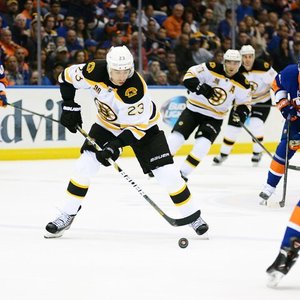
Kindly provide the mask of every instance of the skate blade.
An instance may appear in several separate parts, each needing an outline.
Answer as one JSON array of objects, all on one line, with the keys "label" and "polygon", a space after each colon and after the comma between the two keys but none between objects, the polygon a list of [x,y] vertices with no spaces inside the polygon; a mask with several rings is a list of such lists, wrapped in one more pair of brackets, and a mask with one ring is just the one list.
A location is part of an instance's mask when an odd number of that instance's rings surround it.
[{"label": "skate blade", "polygon": [[44,236],[44,238],[48,239],[55,238],[60,238],[63,234],[65,230],[62,230],[64,231],[60,231],[59,233],[54,234],[47,231],[45,231]]},{"label": "skate blade", "polygon": [[263,199],[264,200],[262,200],[258,203],[263,206],[267,206],[268,205],[268,201]]},{"label": "skate blade", "polygon": [[267,283],[267,287],[272,288],[276,288],[279,283],[284,275],[284,274],[280,273],[282,272],[276,271],[271,272],[273,273],[267,273],[268,277]]}]

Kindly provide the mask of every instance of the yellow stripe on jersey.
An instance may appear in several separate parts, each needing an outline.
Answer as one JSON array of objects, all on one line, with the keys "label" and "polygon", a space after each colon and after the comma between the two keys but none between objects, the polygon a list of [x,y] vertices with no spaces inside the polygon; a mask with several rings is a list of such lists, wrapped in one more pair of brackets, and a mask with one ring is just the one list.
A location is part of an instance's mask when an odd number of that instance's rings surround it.
[{"label": "yellow stripe on jersey", "polygon": [[85,189],[89,188],[89,186],[87,185],[82,185],[76,182],[72,179],[71,178],[70,182],[77,187]]},{"label": "yellow stripe on jersey", "polygon": [[183,80],[190,79],[190,78],[194,78],[197,76],[190,71],[187,71],[187,72],[184,76]]},{"label": "yellow stripe on jersey", "polygon": [[225,112],[221,112],[216,110],[211,107],[197,101],[198,100],[188,99],[188,102],[192,103],[191,104],[196,106],[200,108],[206,109],[213,112],[218,115],[223,116],[225,116],[228,111],[228,110]]},{"label": "yellow stripe on jersey", "polygon": [[64,74],[65,80],[66,81],[71,84],[73,83],[72,80],[72,79],[69,73],[69,67],[68,67],[64,70]]}]

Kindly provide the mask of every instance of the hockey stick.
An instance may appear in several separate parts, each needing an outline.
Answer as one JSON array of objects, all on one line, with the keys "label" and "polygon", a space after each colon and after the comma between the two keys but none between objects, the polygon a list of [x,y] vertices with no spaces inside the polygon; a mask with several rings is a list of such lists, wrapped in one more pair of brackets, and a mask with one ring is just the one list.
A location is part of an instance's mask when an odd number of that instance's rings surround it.
[{"label": "hockey stick", "polygon": [[[131,185],[161,216],[170,224],[173,226],[181,226],[189,224],[199,218],[200,214],[200,210],[197,211],[191,215],[188,216],[183,218],[177,219],[172,218],[165,214],[150,198],[138,185],[138,184],[134,182],[124,170],[122,170],[120,166],[114,161],[111,158],[107,160],[109,161],[109,162]],[[101,148],[81,127],[77,126],[78,131],[88,140],[97,151],[101,151]]]},{"label": "hockey stick", "polygon": [[[150,198],[129,176],[116,162],[111,159],[107,159],[110,163],[131,185],[162,217],[171,225],[176,227],[179,226],[183,226],[189,224],[193,222],[200,217],[200,210],[199,210],[192,214],[186,217],[177,219],[172,218],[165,214]],[[97,151],[101,151],[101,148],[81,127],[77,126],[77,130],[86,138]],[[18,109],[25,111],[52,121],[60,124],[59,121],[49,117],[24,108],[18,107],[8,103],[8,105]]]},{"label": "hockey stick", "polygon": [[287,188],[287,181],[288,173],[289,161],[288,157],[289,151],[290,131],[290,114],[287,118],[287,136],[286,145],[285,162],[285,168],[283,186],[283,194],[282,199],[279,203],[280,207],[284,207],[285,205],[286,196]]},{"label": "hockey stick", "polygon": [[[260,142],[246,126],[240,121],[239,122],[240,126],[249,134],[256,143],[260,145],[269,156],[272,160],[273,158],[273,156],[264,145]],[[292,170],[300,171],[300,166],[290,165],[287,167]]]}]

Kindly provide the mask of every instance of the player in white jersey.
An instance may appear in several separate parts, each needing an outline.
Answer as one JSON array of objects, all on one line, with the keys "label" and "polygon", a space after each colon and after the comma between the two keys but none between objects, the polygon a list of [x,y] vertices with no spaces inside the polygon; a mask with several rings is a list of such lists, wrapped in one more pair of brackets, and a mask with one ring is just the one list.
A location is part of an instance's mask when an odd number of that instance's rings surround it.
[{"label": "player in white jersey", "polygon": [[239,51],[230,49],[224,55],[224,64],[219,64],[212,62],[205,63],[198,65],[192,66],[187,72],[184,77],[183,83],[190,92],[186,108],[180,116],[167,140],[172,154],[174,155],[184,142],[188,139],[192,132],[196,129],[195,136],[195,144],[190,154],[188,155],[181,168],[181,174],[187,181],[187,176],[195,169],[200,162],[207,154],[212,144],[219,134],[224,117],[233,104],[236,117],[236,120],[245,120],[250,111],[251,93],[250,85],[244,76],[238,72],[241,62],[241,57]]},{"label": "player in white jersey", "polygon": [[[59,214],[55,220],[47,224],[45,238],[54,238],[62,236],[65,230],[69,229],[87,193],[91,179],[95,174],[105,166],[110,166],[108,159],[116,160],[119,156],[121,147],[130,145],[134,151],[144,173],[152,172],[158,181],[168,192],[170,197],[184,217],[197,211],[189,190],[185,182],[175,168],[164,133],[159,128],[157,124],[159,113],[150,95],[146,84],[142,77],[134,70],[134,63],[132,55],[126,46],[118,46],[110,49],[105,60],[95,60],[85,64],[74,65],[66,68],[59,77],[61,95],[63,99],[62,108],[61,123],[73,133],[75,134],[78,126],[82,127],[81,106],[74,102],[76,89],[89,89],[98,110],[96,123],[92,125],[89,134],[103,150],[97,152],[92,145],[86,140],[81,149],[81,155],[76,165],[76,170],[69,183],[65,197],[61,206]],[[201,235],[208,230],[208,226],[200,217],[190,224],[197,234]]]},{"label": "player in white jersey", "polygon": [[[252,92],[252,108],[249,117],[249,128],[258,141],[262,142],[264,134],[264,125],[269,114],[272,104],[271,96],[270,95],[271,85],[277,73],[267,62],[259,60],[255,60],[255,49],[250,45],[246,45],[241,48],[240,52],[242,56],[242,65],[240,70],[250,83]],[[242,128],[239,124],[233,121],[233,116],[234,110],[231,110],[228,122],[224,135],[223,143],[220,152],[220,154],[213,159],[215,164],[221,164],[229,155],[236,140]],[[253,155],[251,159],[254,164],[258,164],[261,159],[262,155],[262,147],[253,140]]]}]

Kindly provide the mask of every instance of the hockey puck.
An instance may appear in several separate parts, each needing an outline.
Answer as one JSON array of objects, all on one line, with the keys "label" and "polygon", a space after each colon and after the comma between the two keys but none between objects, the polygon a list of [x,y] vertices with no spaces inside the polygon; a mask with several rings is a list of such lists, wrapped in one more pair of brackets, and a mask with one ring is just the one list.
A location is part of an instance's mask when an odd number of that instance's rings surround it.
[{"label": "hockey puck", "polygon": [[178,242],[179,246],[179,247],[184,248],[186,248],[187,247],[189,243],[187,239],[185,238],[181,238],[181,240],[180,238]]}]

